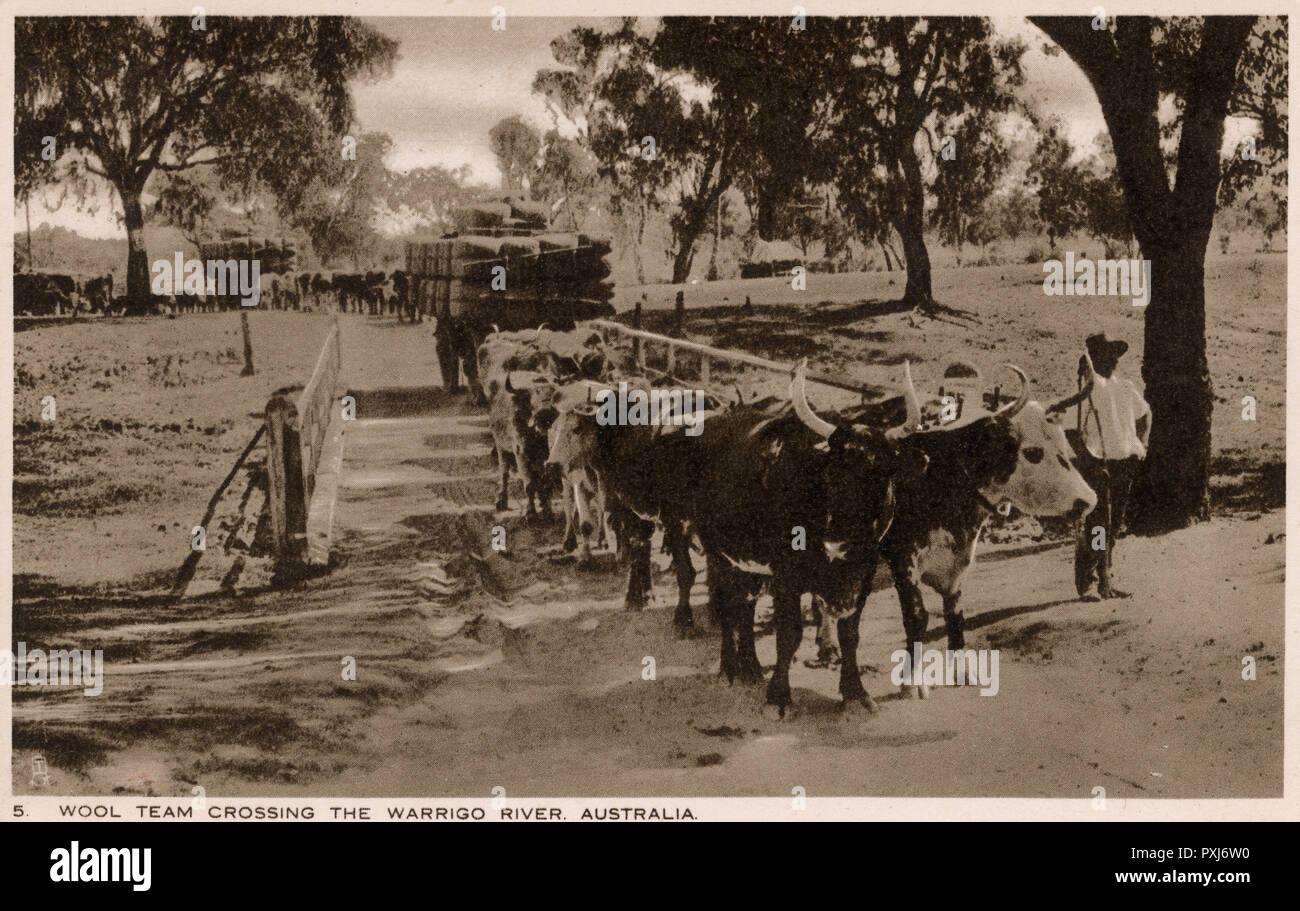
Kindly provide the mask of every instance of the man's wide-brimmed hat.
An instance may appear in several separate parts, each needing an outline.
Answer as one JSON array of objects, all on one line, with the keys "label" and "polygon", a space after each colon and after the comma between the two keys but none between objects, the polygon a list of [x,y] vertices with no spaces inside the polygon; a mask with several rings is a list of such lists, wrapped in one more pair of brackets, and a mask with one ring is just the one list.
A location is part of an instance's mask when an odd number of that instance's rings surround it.
[{"label": "man's wide-brimmed hat", "polygon": [[1090,358],[1094,361],[1117,361],[1128,349],[1128,343],[1122,340],[1109,340],[1104,333],[1099,333],[1087,337],[1085,341]]}]

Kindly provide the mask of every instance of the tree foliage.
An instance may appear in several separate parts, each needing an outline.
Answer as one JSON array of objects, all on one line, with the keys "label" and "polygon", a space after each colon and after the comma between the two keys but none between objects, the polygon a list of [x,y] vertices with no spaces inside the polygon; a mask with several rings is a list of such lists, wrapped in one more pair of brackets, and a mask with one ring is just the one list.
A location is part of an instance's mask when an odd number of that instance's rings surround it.
[{"label": "tree foliage", "polygon": [[24,155],[49,134],[55,137],[59,153],[56,162],[38,164],[27,157],[18,168],[23,186],[30,187],[88,173],[108,182],[118,194],[128,234],[128,295],[136,306],[144,306],[149,291],[140,195],[157,172],[181,172],[207,163],[229,184],[266,187],[286,211],[298,207],[323,162],[340,155],[341,139],[354,118],[349,81],[390,71],[397,45],[358,20],[340,17],[164,18],[39,17],[16,19],[16,151]]},{"label": "tree foliage", "polygon": [[[927,188],[919,141],[933,157],[943,135],[951,135],[965,118],[974,114],[975,148],[989,128],[984,120],[1008,112],[1018,104],[1014,89],[1024,81],[1020,62],[1025,48],[1019,41],[997,39],[987,19],[961,18],[867,17],[843,22],[854,31],[846,53],[829,82],[835,89],[832,134],[839,150],[841,195],[848,200],[887,183],[893,187],[877,210],[899,234],[907,264],[906,300],[924,306],[932,302],[929,258],[923,237]],[[854,205],[860,216],[867,207]]]},{"label": "tree foliage", "polygon": [[532,185],[536,179],[542,140],[539,131],[516,115],[502,119],[492,127],[489,133],[489,142],[502,176],[502,188],[507,192],[521,194],[527,199]]}]

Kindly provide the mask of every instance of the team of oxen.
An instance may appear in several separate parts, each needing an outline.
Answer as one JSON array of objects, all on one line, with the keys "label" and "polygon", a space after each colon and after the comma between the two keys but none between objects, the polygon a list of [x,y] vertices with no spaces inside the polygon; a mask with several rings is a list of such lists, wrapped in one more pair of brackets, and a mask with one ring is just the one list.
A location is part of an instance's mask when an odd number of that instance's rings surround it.
[{"label": "team of oxen", "polygon": [[[364,313],[373,316],[396,316],[399,320],[422,321],[425,315],[416,304],[408,275],[404,269],[389,273],[371,270],[363,273],[329,272],[266,273],[260,276],[260,305],[266,309],[283,310],[317,310],[335,307],[342,312]],[[131,312],[126,298],[113,296],[114,282],[111,274],[79,281],[71,275],[45,273],[15,273],[15,313],[34,315],[77,314],[119,314]],[[175,295],[151,298],[150,313],[188,313],[237,310],[241,304],[241,294]]]},{"label": "team of oxen", "polygon": [[[497,509],[507,509],[510,471],[523,479],[526,515],[550,514],[552,496],[561,495],[565,519],[564,546],[582,564],[604,537],[611,534],[628,566],[625,607],[640,610],[651,587],[651,539],[657,525],[674,567],[679,592],[673,622],[682,635],[694,629],[689,595],[696,576],[690,553],[697,540],[705,556],[709,605],[721,630],[721,675],[750,684],[763,681],[754,638],[754,604],[765,585],[773,599],[777,662],[766,693],[767,704],[783,717],[790,704],[789,668],[802,636],[801,595],[810,593],[828,623],[834,621],[841,649],[839,689],[846,709],[876,710],[861,681],[856,658],[859,620],[879,560],[889,568],[900,603],[909,655],[923,641],[929,623],[920,587],[923,583],[941,596],[950,650],[965,648],[961,588],[981,530],[995,513],[1080,517],[1096,504],[1096,495],[1076,469],[1063,430],[1030,395],[1028,377],[1013,365],[1003,365],[1019,378],[1020,393],[1002,406],[965,409],[954,421],[927,422],[906,364],[902,397],[819,416],[807,401],[804,364],[793,370],[788,396],[751,401],[710,394],[674,414],[683,395],[638,373],[630,350],[605,343],[599,332],[580,327],[567,333],[545,329],[491,333],[478,349],[479,372],[489,403],[489,421],[501,472]],[[656,423],[612,422],[602,404],[621,385],[625,398],[635,389],[669,402]]]},{"label": "team of oxen", "polygon": [[364,313],[371,316],[397,316],[399,320],[422,320],[424,315],[415,304],[408,273],[402,269],[389,273],[373,270],[362,273],[336,273],[306,272],[263,276],[262,292],[270,309],[289,310],[328,308],[332,303],[341,312]]}]

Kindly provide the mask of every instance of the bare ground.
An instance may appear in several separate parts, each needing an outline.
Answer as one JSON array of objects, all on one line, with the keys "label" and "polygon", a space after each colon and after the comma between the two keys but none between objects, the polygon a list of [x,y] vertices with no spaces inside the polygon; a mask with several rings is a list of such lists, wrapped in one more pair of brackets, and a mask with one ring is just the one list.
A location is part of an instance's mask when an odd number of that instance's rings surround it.
[{"label": "bare ground", "polygon": [[[549,556],[559,528],[492,514],[493,469],[480,413],[432,392],[361,396],[361,420],[348,428],[333,572],[292,588],[172,602],[163,592],[189,547],[184,531],[251,434],[270,390],[306,379],[327,324],[321,315],[254,313],[259,377],[239,379],[237,315],[40,329],[17,336],[19,421],[32,420],[45,393],[59,396],[59,440],[43,427],[16,427],[14,638],[30,645],[104,648],[108,674],[103,696],[15,688],[14,790],[23,793],[35,753],[50,762],[53,793],[207,794],[487,795],[496,784],[517,795],[788,795],[795,785],[819,795],[1087,796],[1100,784],[1110,797],[1277,797],[1282,781],[1284,270],[1280,258],[1241,257],[1210,279],[1212,367],[1222,401],[1215,410],[1217,515],[1212,522],[1157,539],[1123,538],[1115,574],[1132,599],[1082,603],[1072,593],[1071,552],[1029,523],[1000,531],[965,586],[971,646],[1000,649],[1000,693],[985,698],[972,687],[940,689],[926,702],[899,698],[889,682],[890,652],[902,643],[901,624],[893,591],[873,593],[864,615],[860,658],[880,715],[843,717],[836,706],[836,673],[802,666],[814,651],[809,628],[792,678],[799,713],[786,723],[762,719],[762,691],[716,681],[716,637],[679,641],[669,631],[670,573],[658,574],[659,609],[623,614],[617,566],[581,573]],[[1081,338],[1095,327],[1131,341],[1130,376],[1137,373],[1141,320],[1109,302],[1045,299],[1023,270],[939,270],[936,292],[974,320],[918,320],[884,303],[894,292],[881,276],[810,276],[811,300],[769,280],[688,289],[688,334],[786,360],[806,353],[817,367],[889,388],[905,355],[925,387],[951,358],[1022,363],[1044,397],[1069,392]],[[352,389],[424,386],[436,374],[428,328],[345,320],[345,374]],[[183,353],[194,374],[172,385],[148,358]],[[1241,389],[1259,397],[1259,423],[1240,421]],[[760,611],[760,659],[775,660],[763,604]],[[486,547],[493,523],[507,527],[507,553]],[[125,368],[106,390],[92,386],[114,364]],[[344,656],[357,659],[357,680],[341,679]],[[1244,656],[1257,663],[1257,680],[1240,679]],[[746,374],[735,379],[756,390],[766,379]],[[696,587],[697,615],[706,621],[702,584]],[[643,679],[644,658],[654,658],[655,680]],[[755,312],[733,312],[748,292]]]}]

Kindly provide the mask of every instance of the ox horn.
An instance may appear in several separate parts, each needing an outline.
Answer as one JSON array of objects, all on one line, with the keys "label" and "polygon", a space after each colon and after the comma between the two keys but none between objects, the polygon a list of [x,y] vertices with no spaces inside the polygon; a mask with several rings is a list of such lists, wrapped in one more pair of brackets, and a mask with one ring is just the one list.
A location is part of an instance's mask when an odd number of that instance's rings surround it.
[{"label": "ox horn", "polygon": [[918,429],[923,422],[921,408],[910,370],[910,361],[905,360],[904,365],[905,386],[904,395],[907,417],[906,427],[913,430]]},{"label": "ox horn", "polygon": [[508,371],[505,376],[504,387],[505,391],[513,393],[518,389],[512,385],[510,373]]},{"label": "ox horn", "polygon": [[1022,369],[1010,363],[1004,363],[1000,365],[1012,371],[1019,377],[1021,385],[1020,393],[1016,400],[994,412],[993,416],[1009,419],[1014,417],[1025,406],[1029,400],[1030,385],[1028,377]]},{"label": "ox horn", "polygon": [[903,424],[886,432],[886,436],[892,439],[898,439],[919,430],[923,422],[921,408],[910,370],[910,361],[904,360],[904,376],[905,380],[903,393],[906,409],[906,418]]},{"label": "ox horn", "polygon": [[820,418],[813,412],[806,399],[806,374],[807,360],[805,357],[796,368],[790,387],[790,395],[796,414],[805,425],[820,436],[828,439],[837,429],[834,425]]}]

